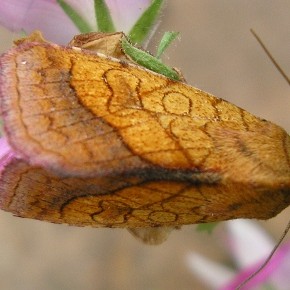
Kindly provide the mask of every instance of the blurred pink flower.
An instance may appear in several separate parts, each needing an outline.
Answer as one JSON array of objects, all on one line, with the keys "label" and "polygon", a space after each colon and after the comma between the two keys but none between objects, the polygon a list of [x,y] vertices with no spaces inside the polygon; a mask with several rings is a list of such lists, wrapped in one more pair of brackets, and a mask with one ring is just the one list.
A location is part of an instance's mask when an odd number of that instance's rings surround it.
[{"label": "blurred pink flower", "polygon": [[[267,233],[253,221],[241,220],[227,221],[227,234],[224,243],[236,267],[236,269],[226,267],[225,265],[219,264],[197,253],[189,253],[186,258],[189,267],[210,289],[219,290],[234,290],[252,274],[255,272],[268,256],[276,244]],[[266,290],[266,285],[270,287],[269,289],[282,290],[288,290],[290,283],[289,269],[290,267],[290,244],[289,242],[279,248],[265,268],[246,284],[241,288],[244,290],[262,289],[263,285]]]},{"label": "blurred pink flower", "polygon": [[1,137],[3,138],[0,138],[0,175],[4,168],[11,160],[12,159],[16,157],[12,149],[8,143],[5,137]]},{"label": "blurred pink flower", "polygon": [[[0,11],[0,24],[13,31],[19,31],[23,30],[28,34],[37,29],[42,31],[48,40],[61,44],[67,43],[75,35],[80,33],[73,23],[60,7],[55,0],[1,0]],[[117,30],[127,33],[142,13],[148,6],[152,2],[149,0],[107,0],[106,2],[111,12],[111,15]],[[88,0],[78,1],[76,0],[66,0],[66,2],[74,8],[88,23],[93,31],[97,30],[94,7],[94,0]]]}]

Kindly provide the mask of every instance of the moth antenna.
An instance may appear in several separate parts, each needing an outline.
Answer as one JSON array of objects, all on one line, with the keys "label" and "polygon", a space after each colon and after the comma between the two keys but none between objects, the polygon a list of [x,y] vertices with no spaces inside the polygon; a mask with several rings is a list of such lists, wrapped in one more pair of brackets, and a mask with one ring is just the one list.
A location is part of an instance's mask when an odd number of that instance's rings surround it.
[{"label": "moth antenna", "polygon": [[255,272],[254,272],[239,285],[236,289],[237,290],[242,289],[242,287],[246,284],[263,270],[267,265],[272,258],[283,241],[290,229],[290,219],[283,233],[267,258],[259,267]]},{"label": "moth antenna", "polygon": [[277,69],[281,74],[290,86],[290,80],[288,76],[286,74],[281,67],[274,58],[260,38],[253,29],[250,29],[251,32],[256,39],[259,43],[265,52]]}]

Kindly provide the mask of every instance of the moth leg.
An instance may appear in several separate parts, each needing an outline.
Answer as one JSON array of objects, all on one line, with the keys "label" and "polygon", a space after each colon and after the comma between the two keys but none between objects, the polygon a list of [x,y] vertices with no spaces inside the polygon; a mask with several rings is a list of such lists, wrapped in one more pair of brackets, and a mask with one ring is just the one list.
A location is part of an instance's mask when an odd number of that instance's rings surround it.
[{"label": "moth leg", "polygon": [[166,241],[169,235],[176,227],[155,227],[151,228],[128,228],[128,231],[136,238],[146,244],[151,245],[158,245]]}]

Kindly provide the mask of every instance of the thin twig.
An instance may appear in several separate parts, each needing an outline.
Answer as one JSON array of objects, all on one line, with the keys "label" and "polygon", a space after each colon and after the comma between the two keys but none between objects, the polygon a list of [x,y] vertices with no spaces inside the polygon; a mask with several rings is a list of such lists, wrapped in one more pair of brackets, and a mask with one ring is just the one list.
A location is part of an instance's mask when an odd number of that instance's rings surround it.
[{"label": "thin twig", "polygon": [[290,80],[289,78],[271,54],[264,44],[260,38],[253,29],[250,29],[251,32],[256,39],[259,43],[272,62],[290,86]]},{"label": "thin twig", "polygon": [[258,269],[254,272],[237,287],[236,290],[242,289],[242,287],[246,284],[253,278],[258,274],[265,268],[276,252],[278,248],[279,247],[286,236],[290,229],[290,219],[284,231],[279,240],[267,258]]},{"label": "thin twig", "polygon": [[[242,289],[243,285],[244,286],[252,279],[257,275],[265,268],[276,252],[279,246],[280,246],[290,229],[290,219],[284,231],[279,240],[267,258],[255,272],[254,272],[237,287],[236,290]],[[289,78],[271,54],[264,44],[260,38],[255,32],[253,29],[250,29],[251,32],[263,49],[277,69],[281,74],[290,86],[290,80]]]}]

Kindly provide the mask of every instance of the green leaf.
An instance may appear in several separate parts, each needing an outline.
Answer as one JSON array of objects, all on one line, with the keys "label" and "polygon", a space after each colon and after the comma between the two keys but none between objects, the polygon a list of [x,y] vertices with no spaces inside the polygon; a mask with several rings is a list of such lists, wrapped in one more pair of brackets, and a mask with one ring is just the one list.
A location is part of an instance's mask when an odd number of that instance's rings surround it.
[{"label": "green leaf", "polygon": [[165,32],[161,40],[157,50],[156,58],[160,58],[163,53],[168,47],[171,43],[179,34],[179,32]]},{"label": "green leaf", "polygon": [[94,0],[95,12],[98,29],[98,31],[103,32],[115,32],[116,30],[113,21],[111,17],[110,12],[104,0]]},{"label": "green leaf", "polygon": [[72,21],[79,30],[82,33],[86,33],[92,31],[92,30],[89,24],[79,15],[77,11],[73,9],[70,5],[63,0],[57,0],[57,2],[63,10]]},{"label": "green leaf", "polygon": [[154,24],[160,12],[162,5],[164,1],[162,0],[152,0],[151,4],[150,5],[140,17],[129,32],[129,37],[132,43],[140,44],[144,41],[151,31]]},{"label": "green leaf", "polygon": [[264,287],[261,289],[268,290],[277,290],[277,288],[270,284],[266,283],[266,284],[261,286]]},{"label": "green leaf", "polygon": [[163,75],[171,79],[176,80],[180,80],[180,77],[178,73],[171,68],[163,64],[160,60],[148,53],[142,50],[135,47],[125,38],[123,38],[122,41],[122,48],[125,54],[126,54],[134,61],[140,65],[153,71]]},{"label": "green leaf", "polygon": [[215,228],[218,224],[219,223],[215,222],[213,223],[199,224],[197,227],[197,231],[202,232],[208,232],[206,233],[211,234]]}]

